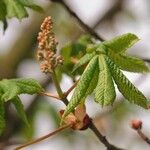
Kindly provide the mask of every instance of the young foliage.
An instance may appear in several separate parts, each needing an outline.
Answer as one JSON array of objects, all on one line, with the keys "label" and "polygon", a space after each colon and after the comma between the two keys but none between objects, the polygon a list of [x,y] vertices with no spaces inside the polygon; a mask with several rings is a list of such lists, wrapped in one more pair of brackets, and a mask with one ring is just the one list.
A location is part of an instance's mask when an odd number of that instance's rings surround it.
[{"label": "young foliage", "polygon": [[[129,33],[122,35],[115,38],[109,41],[106,41],[99,44],[92,44],[92,51],[89,52],[83,56],[75,66],[74,71],[84,64],[88,63],[88,64],[84,72],[81,76],[80,80],[76,87],[72,97],[66,109],[63,117],[65,117],[66,116],[76,108],[76,106],[85,101],[86,97],[94,91],[95,93],[95,101],[99,103],[103,106],[110,105],[112,105],[115,99],[116,95],[113,80],[114,78],[115,83],[116,83],[119,90],[127,100],[132,103],[136,104],[144,108],[147,108],[147,100],[145,96],[126,78],[120,70],[121,69],[133,72],[147,72],[150,70],[149,69],[142,60],[125,54],[125,51],[129,48],[136,42],[139,40],[137,36],[133,34]],[[86,92],[89,90],[90,88],[90,92]],[[98,65],[100,67],[97,69]],[[93,71],[96,70],[98,71]]]},{"label": "young foliage", "polygon": [[28,13],[26,7],[27,7],[39,12],[43,12],[43,9],[39,6],[33,3],[32,1],[28,0],[1,0],[0,3],[0,22],[1,20],[4,24],[4,29],[6,29],[7,25],[7,20],[6,22],[7,17],[10,18],[16,17],[17,18],[20,20],[26,17],[28,17]]},{"label": "young foliage", "polygon": [[0,101],[0,135],[1,135],[5,127],[5,118],[4,120],[5,114],[4,105],[3,101]]},{"label": "young foliage", "polygon": [[120,36],[118,36],[115,38],[109,41],[103,42],[104,45],[115,52],[116,53],[120,53],[124,52],[129,48],[133,46],[138,40],[139,42],[139,38],[135,35],[131,33],[126,33],[128,34],[124,34]]},{"label": "young foliage", "polygon": [[75,72],[77,69],[85,64],[86,64],[94,57],[95,53],[95,52],[91,53],[88,53],[83,56],[75,65],[72,72]]},{"label": "young foliage", "polygon": [[10,0],[5,0],[4,3],[5,1],[7,12],[7,16],[8,18],[17,17],[19,19],[21,19],[28,16],[28,15],[27,11],[19,0],[12,0],[14,1]]},{"label": "young foliage", "polygon": [[14,97],[11,101],[15,107],[15,109],[16,109],[19,116],[24,122],[24,124],[25,122],[28,127],[29,125],[28,120],[26,114],[24,110],[24,107],[19,97],[17,96],[15,97]]},{"label": "young foliage", "polygon": [[141,72],[141,73],[144,72],[149,72],[149,70],[148,66],[145,65],[144,61],[138,58],[131,56],[128,55],[123,53],[124,54],[120,54],[119,52],[119,54],[114,52],[111,50],[109,50],[108,54],[116,65],[121,69],[127,71],[134,72],[138,72],[136,73]]},{"label": "young foliage", "polygon": [[0,132],[1,134],[5,127],[4,104],[4,102],[7,102],[9,100],[14,105],[16,109],[18,114],[23,121],[28,125],[29,125],[28,122],[23,106],[23,105],[18,95],[23,94],[33,94],[38,93],[44,90],[42,88],[40,85],[36,80],[32,79],[29,79],[21,78],[19,79],[4,79],[0,81]]},{"label": "young foliage", "polygon": [[36,80],[32,79],[29,79],[22,78],[18,79],[13,79],[7,80],[9,79],[4,79],[1,81],[0,82],[0,88],[3,93],[1,97],[2,100],[6,101],[10,100],[16,96],[20,95],[21,94],[33,94],[38,93],[42,91],[42,87],[40,85]]},{"label": "young foliage", "polygon": [[143,107],[143,108],[147,108],[147,100],[145,96],[132,84],[120,70],[110,59],[107,59],[107,61],[109,65],[111,72],[112,75],[114,79],[115,83],[116,83],[119,90],[126,99],[130,101],[129,102],[136,104]]},{"label": "young foliage", "polygon": [[83,98],[85,98],[85,95],[87,91],[91,81],[92,81],[93,76],[95,72],[95,68],[97,64],[98,58],[97,56],[94,56],[87,66],[80,79],[76,87],[72,97],[69,104],[68,105],[65,111],[63,116],[65,117],[66,116],[71,112],[72,112],[77,105],[82,102]]},{"label": "young foliage", "polygon": [[103,106],[109,105],[113,103],[115,99],[116,96],[115,89],[111,75],[107,63],[105,59],[106,56],[102,54],[102,55],[99,56],[99,78],[98,83],[95,90],[95,101],[99,103]]}]

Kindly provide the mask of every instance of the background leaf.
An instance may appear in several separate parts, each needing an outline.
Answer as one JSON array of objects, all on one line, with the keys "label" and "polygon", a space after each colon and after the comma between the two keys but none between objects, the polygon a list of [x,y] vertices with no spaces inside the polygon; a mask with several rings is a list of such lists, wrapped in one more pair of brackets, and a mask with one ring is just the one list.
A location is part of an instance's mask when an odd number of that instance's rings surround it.
[{"label": "background leaf", "polygon": [[125,54],[121,54],[115,53],[111,50],[109,50],[108,54],[117,66],[121,68],[120,69],[132,72],[149,72],[149,69],[144,62],[144,61],[138,58],[130,56]]},{"label": "background leaf", "polygon": [[112,50],[117,53],[121,53],[126,51],[127,49],[131,47],[138,41],[139,41],[138,37],[135,35],[131,33],[128,33],[124,34],[120,36],[118,36],[113,39],[109,41],[103,42],[103,44],[108,48]]},{"label": "background leaf", "polygon": [[144,108],[147,108],[147,100],[145,96],[129,81],[116,65],[108,58],[107,61],[109,65],[111,72],[112,75],[119,90],[126,99],[130,102],[138,105]]},{"label": "background leaf", "polygon": [[27,126],[29,126],[28,120],[25,113],[23,104],[22,103],[19,97],[17,96],[15,97],[10,101],[14,104],[14,105],[16,109],[18,114],[22,120],[26,123]]},{"label": "background leaf", "polygon": [[7,14],[8,18],[17,17],[19,19],[21,19],[25,17],[28,17],[28,14],[26,10],[21,2],[17,0],[7,0],[3,1],[5,2],[7,10]]},{"label": "background leaf", "polygon": [[106,56],[104,55],[100,55],[99,58],[99,76],[98,83],[95,90],[95,100],[96,102],[102,104],[100,105],[105,106],[113,103],[115,99],[116,96],[114,84],[111,76],[110,71],[107,65],[107,63],[105,59]]},{"label": "background leaf", "polygon": [[95,68],[98,62],[97,57],[98,59],[98,56],[94,56],[94,58],[90,61],[82,75],[77,85],[70,101],[68,105],[67,106],[66,111],[65,109],[64,115],[63,117],[67,116],[70,112],[72,112],[77,105],[81,103],[80,102],[84,99],[82,98],[85,98],[85,95],[87,91],[91,81],[92,81],[94,73],[95,73]]},{"label": "background leaf", "polygon": [[0,133],[1,135],[5,127],[5,114],[4,105],[2,101],[0,101]]},{"label": "background leaf", "polygon": [[7,12],[6,13],[6,8],[5,3],[1,0],[0,3],[0,20],[4,21],[3,20],[5,19]]},{"label": "background leaf", "polygon": [[39,12],[43,12],[43,9],[39,6],[33,3],[32,0],[18,0],[26,7],[28,7],[34,10]]},{"label": "background leaf", "polygon": [[13,79],[7,80],[9,79],[4,79],[1,81],[0,82],[0,87],[3,92],[2,99],[6,101],[10,100],[16,96],[24,93],[25,94],[33,94],[41,92],[43,90],[39,83],[35,80],[33,79],[29,79],[22,78],[18,79]]}]

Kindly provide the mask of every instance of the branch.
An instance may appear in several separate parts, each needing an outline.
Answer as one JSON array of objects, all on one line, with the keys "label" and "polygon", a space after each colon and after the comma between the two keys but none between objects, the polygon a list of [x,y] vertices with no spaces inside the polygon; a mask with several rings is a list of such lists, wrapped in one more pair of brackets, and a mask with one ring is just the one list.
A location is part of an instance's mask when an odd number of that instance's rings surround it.
[{"label": "branch", "polygon": [[137,132],[140,137],[147,143],[150,145],[150,139],[140,130],[142,129],[138,129]]},{"label": "branch", "polygon": [[[75,18],[76,18],[76,19],[83,28],[85,31],[86,29],[86,32],[93,36],[95,38],[103,42],[104,41],[106,40],[96,32],[90,27],[80,19],[78,15],[62,0],[51,0],[51,1],[59,3],[63,5],[64,7],[70,14],[72,16]],[[146,62],[150,63],[150,59],[143,59],[145,58],[141,59]],[[96,26],[94,27],[96,27],[98,23],[94,25]],[[119,2],[117,2],[121,5],[121,1],[120,4]]]},{"label": "branch", "polygon": [[[121,149],[109,143],[105,136],[104,137],[96,127],[92,121],[91,120],[89,127],[95,134],[98,138],[107,148],[107,150],[124,150],[122,149]],[[54,83],[56,87],[56,88],[59,93],[58,93],[65,105],[67,105],[69,102],[67,98],[66,97],[62,97],[64,96],[58,81],[57,78],[56,73],[55,75],[55,70],[52,77],[54,78],[53,81],[54,79]],[[75,84],[71,87],[69,91],[71,90],[77,85],[78,81],[77,80],[76,84]]]},{"label": "branch", "polygon": [[91,122],[89,128],[93,131],[98,138],[107,148],[107,150],[124,150],[122,149],[117,147],[109,143],[105,136],[102,135],[92,121]]},{"label": "branch", "polygon": [[52,136],[65,129],[71,127],[71,124],[67,125],[65,125],[52,132],[51,132],[48,134],[39,138],[28,142],[16,148],[15,150],[21,150],[23,148],[33,144],[37,143],[46,139]]},{"label": "branch", "polygon": [[75,87],[79,81],[78,79],[65,93],[64,91],[64,97],[67,97],[70,93]]},{"label": "branch", "polygon": [[72,16],[77,19],[77,20],[79,23],[83,28],[83,29],[87,30],[85,31],[87,32],[97,39],[101,41],[104,41],[103,37],[102,37],[99,35],[91,28],[79,18],[77,14],[71,9],[70,8],[63,0],[51,0],[51,1],[60,3],[61,4],[65,7],[65,8],[70,14]]}]

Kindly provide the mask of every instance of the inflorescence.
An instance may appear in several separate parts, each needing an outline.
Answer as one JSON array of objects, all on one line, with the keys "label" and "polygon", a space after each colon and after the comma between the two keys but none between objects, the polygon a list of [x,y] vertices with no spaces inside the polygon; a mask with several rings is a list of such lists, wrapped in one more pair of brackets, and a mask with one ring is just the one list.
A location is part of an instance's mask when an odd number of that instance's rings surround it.
[{"label": "inflorescence", "polygon": [[46,17],[41,25],[41,32],[39,32],[38,37],[38,43],[37,57],[40,62],[40,67],[42,72],[45,73],[52,73],[56,66],[60,64],[63,64],[63,59],[61,55],[56,55],[56,48],[58,44],[58,43],[52,30],[53,26],[52,18],[49,16],[50,17]]}]

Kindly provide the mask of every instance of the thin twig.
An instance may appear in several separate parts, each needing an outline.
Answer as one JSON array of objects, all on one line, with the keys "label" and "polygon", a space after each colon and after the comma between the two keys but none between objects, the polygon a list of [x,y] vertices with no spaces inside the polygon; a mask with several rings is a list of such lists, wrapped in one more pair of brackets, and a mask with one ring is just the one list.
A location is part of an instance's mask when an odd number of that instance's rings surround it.
[{"label": "thin twig", "polygon": [[99,35],[91,28],[79,18],[77,14],[71,9],[70,8],[63,0],[52,0],[53,2],[57,2],[63,5],[65,8],[71,15],[72,16],[77,19],[77,20],[79,23],[83,28],[83,29],[87,30],[85,31],[87,32],[97,39],[101,41],[104,41],[104,39]]},{"label": "thin twig", "polygon": [[138,129],[137,132],[140,137],[147,143],[150,145],[150,139],[140,130],[142,129]]},{"label": "thin twig", "polygon": [[[65,8],[71,15],[72,16],[77,19],[77,20],[79,23],[83,28],[84,29],[88,32],[86,33],[88,33],[94,37],[95,38],[103,42],[104,40],[105,42],[105,39],[97,33],[93,30],[95,29],[93,29],[87,25],[87,24],[83,22],[75,12],[62,0],[51,0],[51,1],[60,3],[61,4],[65,7]],[[146,62],[150,63],[150,59],[143,59],[145,58],[141,59]]]},{"label": "thin twig", "polygon": [[70,93],[76,86],[79,81],[78,79],[65,93],[64,91],[64,96],[67,97]]},{"label": "thin twig", "polygon": [[57,99],[57,100],[61,100],[61,98],[57,95],[52,94],[48,92],[41,92],[40,95],[45,96],[51,97]]},{"label": "thin twig", "polygon": [[65,129],[71,127],[71,124],[67,125],[65,125],[59,128],[52,132],[51,132],[48,134],[39,138],[28,142],[14,149],[15,150],[20,150],[20,149],[28,146],[39,142],[44,140],[52,136]]},{"label": "thin twig", "polygon": [[117,147],[109,143],[105,136],[102,135],[92,121],[91,122],[89,128],[93,131],[98,138],[107,148],[107,150],[124,150],[122,149]]},{"label": "thin twig", "polygon": [[143,58],[142,60],[148,63],[150,63],[150,59]]}]

